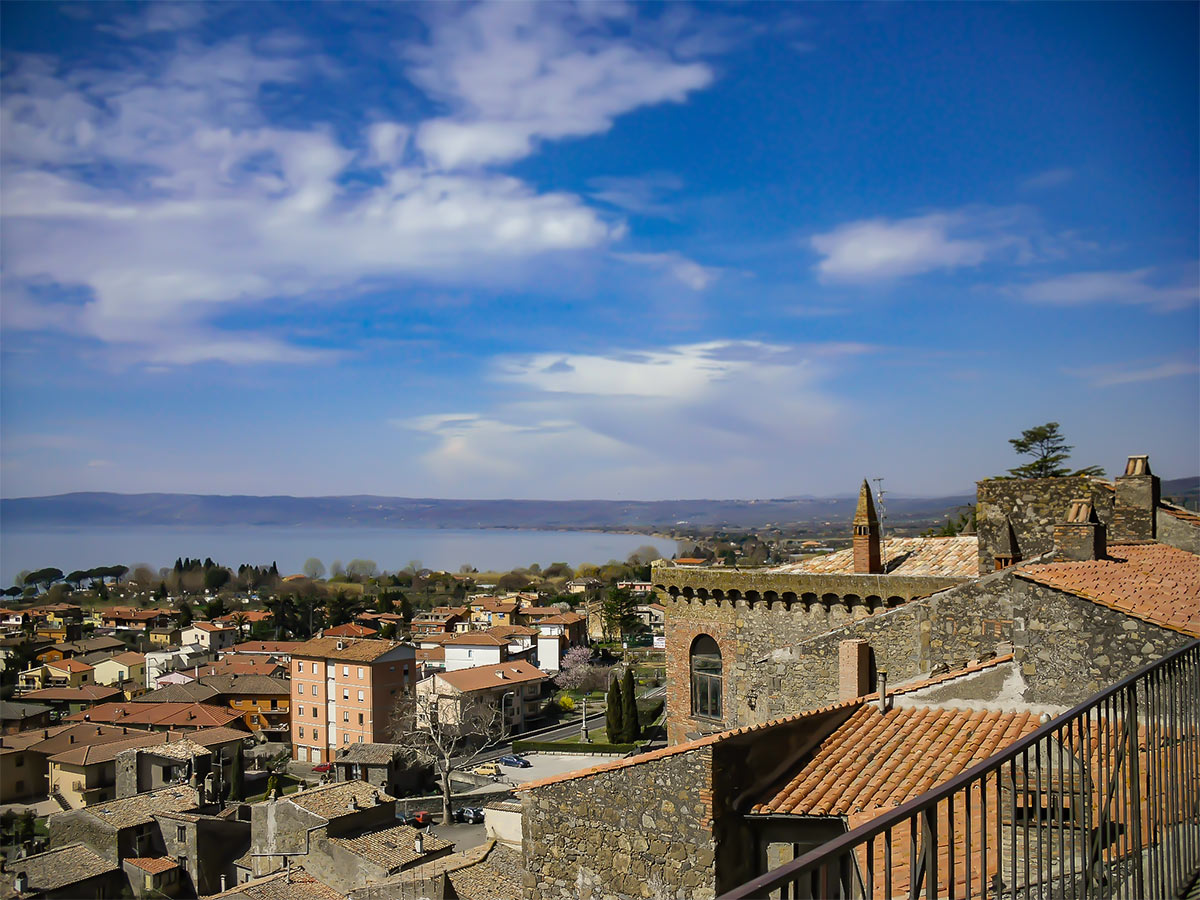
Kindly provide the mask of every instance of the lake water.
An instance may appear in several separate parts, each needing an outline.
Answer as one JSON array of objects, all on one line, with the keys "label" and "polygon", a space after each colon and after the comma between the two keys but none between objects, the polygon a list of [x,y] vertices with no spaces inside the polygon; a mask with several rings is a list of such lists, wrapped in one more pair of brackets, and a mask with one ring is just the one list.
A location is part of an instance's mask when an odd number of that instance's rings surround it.
[{"label": "lake water", "polygon": [[405,529],[228,527],[216,528],[153,527],[123,528],[0,530],[0,583],[10,586],[18,572],[53,566],[67,572],[104,565],[148,565],[155,570],[172,565],[177,557],[210,558],[235,569],[241,564],[270,565],[274,560],[282,574],[298,573],[308,557],[320,558],[328,568],[335,559],[345,563],[355,558],[374,560],[381,570],[399,571],[414,560],[431,569],[453,571],[468,563],[481,571],[510,569],[537,563],[565,562],[573,566],[625,558],[640,546],[653,545],[667,558],[677,551],[674,541],[633,534],[492,529],[433,530]]}]

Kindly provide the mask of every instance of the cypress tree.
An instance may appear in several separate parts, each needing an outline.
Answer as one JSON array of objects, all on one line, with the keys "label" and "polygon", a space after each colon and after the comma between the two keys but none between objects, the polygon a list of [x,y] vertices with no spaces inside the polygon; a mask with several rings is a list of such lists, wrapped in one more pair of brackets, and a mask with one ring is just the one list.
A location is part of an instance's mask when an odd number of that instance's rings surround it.
[{"label": "cypress tree", "polygon": [[622,682],[621,696],[622,716],[624,731],[623,743],[631,743],[637,741],[640,737],[640,728],[634,690],[634,682],[632,668],[626,668]]},{"label": "cypress tree", "polygon": [[243,799],[243,756],[240,744],[231,762],[230,778],[229,799],[233,801],[239,801]]},{"label": "cypress tree", "polygon": [[606,717],[606,726],[608,737],[610,743],[621,743],[624,739],[623,707],[620,687],[617,677],[613,676],[607,696]]}]

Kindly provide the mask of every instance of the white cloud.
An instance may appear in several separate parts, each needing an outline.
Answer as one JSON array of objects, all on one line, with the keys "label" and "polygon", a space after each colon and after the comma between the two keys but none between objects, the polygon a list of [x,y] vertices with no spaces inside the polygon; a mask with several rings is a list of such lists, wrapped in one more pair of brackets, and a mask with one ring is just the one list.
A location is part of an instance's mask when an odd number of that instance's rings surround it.
[{"label": "white cloud", "polygon": [[1162,271],[1151,268],[1123,271],[1103,271],[1077,272],[1013,288],[1021,299],[1034,303],[1071,306],[1107,303],[1150,306],[1162,311],[1170,311],[1194,306],[1200,298],[1195,267],[1182,278],[1172,278]]},{"label": "white cloud", "polygon": [[1136,363],[1116,364],[1065,370],[1069,374],[1085,379],[1094,385],[1101,387],[1148,382],[1183,376],[1194,376],[1200,372],[1200,365],[1190,361],[1168,360],[1148,365]]},{"label": "white cloud", "polygon": [[681,101],[713,80],[712,70],[702,62],[677,62],[658,47],[614,38],[603,17],[620,18],[626,13],[617,7],[603,12],[598,22],[596,7],[549,4],[495,3],[455,9],[455,15],[434,15],[428,46],[408,49],[414,80],[450,108],[450,115],[424,122],[418,127],[416,143],[429,160],[445,170],[511,161],[530,154],[539,140],[593,135],[608,131],[617,116],[643,106]]},{"label": "white cloud", "polygon": [[[159,63],[134,70],[69,69],[43,57],[13,57],[0,112],[6,245],[5,293],[23,295],[16,311],[5,309],[6,328],[51,328],[124,345],[128,356],[177,365],[216,359],[232,362],[313,360],[314,352],[257,335],[209,338],[186,347],[166,337],[197,333],[219,311],[292,297],[353,294],[360,282],[419,278],[486,279],[489,265],[511,267],[540,254],[600,247],[624,235],[622,223],[607,221],[573,194],[538,191],[519,179],[496,173],[443,174],[405,158],[411,129],[406,124],[382,121],[363,127],[363,151],[346,145],[320,124],[305,130],[271,127],[258,108],[258,92],[269,83],[295,81],[301,73],[299,60],[258,53],[243,38],[210,47],[182,44]],[[48,305],[47,294],[31,295],[26,287],[47,282],[91,295],[87,303]],[[359,163],[375,168],[376,184],[346,186],[342,177]],[[103,182],[89,182],[80,172],[100,164],[115,174]]]},{"label": "white cloud", "polygon": [[1048,232],[1033,209],[1020,205],[1005,207],[971,206],[899,219],[875,218],[850,222],[809,239],[810,246],[822,257],[815,268],[823,281],[861,283],[901,278],[936,271],[978,266],[986,262],[1002,259],[1020,265],[1059,259],[1073,253],[1096,249],[1072,232]]},{"label": "white cloud", "polygon": [[953,235],[966,222],[961,215],[939,213],[899,220],[875,219],[852,222],[811,238],[811,245],[823,258],[816,267],[822,279],[837,281],[872,281],[919,274],[938,269],[979,265],[989,254],[989,242],[977,238]]},{"label": "white cloud", "polygon": [[[850,358],[872,350],[856,344],[790,346],[751,341],[716,341],[646,350],[617,351],[607,354],[543,353],[496,359],[489,379],[508,385],[508,400],[484,411],[423,416],[394,423],[433,442],[421,462],[437,487],[464,496],[491,496],[496,489],[495,479],[503,478],[504,490],[523,496],[692,496],[702,487],[687,480],[706,476],[718,465],[768,485],[809,446],[836,441],[842,412],[825,383]],[[586,484],[577,483],[580,471],[589,472]]]},{"label": "white cloud", "polygon": [[664,271],[677,281],[696,291],[701,291],[708,287],[721,273],[721,268],[704,266],[676,252],[665,253],[624,253],[614,254],[618,259]]}]

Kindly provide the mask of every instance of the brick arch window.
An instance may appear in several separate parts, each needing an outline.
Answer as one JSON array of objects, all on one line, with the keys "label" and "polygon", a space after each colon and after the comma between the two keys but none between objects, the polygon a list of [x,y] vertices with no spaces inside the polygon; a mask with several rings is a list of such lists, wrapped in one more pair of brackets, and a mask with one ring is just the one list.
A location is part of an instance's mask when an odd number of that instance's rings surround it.
[{"label": "brick arch window", "polygon": [[722,660],[719,646],[711,636],[703,634],[696,638],[691,647],[690,658],[692,715],[700,717],[718,719],[722,718],[722,685],[723,681]]}]

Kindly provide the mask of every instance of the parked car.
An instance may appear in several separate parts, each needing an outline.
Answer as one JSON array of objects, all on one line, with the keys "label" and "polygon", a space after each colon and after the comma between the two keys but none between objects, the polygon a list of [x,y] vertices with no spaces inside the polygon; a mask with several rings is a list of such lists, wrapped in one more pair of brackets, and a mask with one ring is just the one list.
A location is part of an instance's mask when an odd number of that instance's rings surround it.
[{"label": "parked car", "polygon": [[502,771],[497,763],[493,762],[479,764],[472,771],[473,774],[482,776],[497,777],[501,776]]},{"label": "parked car", "polygon": [[431,825],[433,821],[431,813],[427,810],[420,810],[413,814],[412,815],[414,820],[412,824],[416,827],[423,827]]},{"label": "parked car", "polygon": [[523,768],[528,768],[532,765],[526,758],[513,755],[508,755],[498,758],[499,765]]},{"label": "parked car", "polygon": [[415,814],[403,811],[399,811],[396,816],[398,822],[402,825],[415,826],[416,824],[416,818]]},{"label": "parked car", "polygon": [[327,763],[320,764],[313,767],[313,772],[318,773],[322,773],[329,772],[332,768],[332,763],[326,762]]},{"label": "parked car", "polygon": [[454,809],[452,816],[455,822],[474,824],[478,824],[484,822],[484,811],[481,807],[462,806]]}]

